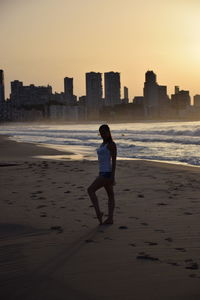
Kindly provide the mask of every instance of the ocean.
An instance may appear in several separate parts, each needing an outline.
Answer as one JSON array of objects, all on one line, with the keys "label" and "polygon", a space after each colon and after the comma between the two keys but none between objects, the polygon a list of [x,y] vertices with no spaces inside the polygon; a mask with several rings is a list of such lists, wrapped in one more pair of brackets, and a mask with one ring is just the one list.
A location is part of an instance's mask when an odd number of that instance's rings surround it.
[{"label": "ocean", "polygon": [[[118,153],[118,159],[137,159],[152,160],[175,163],[176,164],[186,164],[200,166],[200,121],[196,122],[151,122],[131,123],[109,124],[113,138],[117,145]],[[33,143],[46,144],[50,147],[67,150],[73,152],[81,159],[96,159],[96,149],[102,141],[99,135],[98,130],[100,123],[88,124],[65,124],[61,125],[49,124],[25,123],[9,123],[0,125],[0,134],[4,134],[9,135],[11,139],[20,142],[29,142]]]}]

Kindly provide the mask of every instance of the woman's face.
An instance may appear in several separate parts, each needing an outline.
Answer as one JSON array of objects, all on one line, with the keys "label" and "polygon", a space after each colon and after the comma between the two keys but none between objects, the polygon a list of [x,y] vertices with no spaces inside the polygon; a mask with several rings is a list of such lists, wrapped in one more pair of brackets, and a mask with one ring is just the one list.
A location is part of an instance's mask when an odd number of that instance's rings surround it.
[{"label": "woman's face", "polygon": [[102,138],[102,139],[106,139],[109,138],[110,134],[108,130],[104,129],[100,129],[99,131]]}]

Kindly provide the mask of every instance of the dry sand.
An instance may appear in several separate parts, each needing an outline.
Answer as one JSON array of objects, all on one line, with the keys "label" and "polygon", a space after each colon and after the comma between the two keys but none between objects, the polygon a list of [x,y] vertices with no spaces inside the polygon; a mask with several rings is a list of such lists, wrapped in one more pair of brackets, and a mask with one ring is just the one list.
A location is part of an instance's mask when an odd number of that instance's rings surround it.
[{"label": "dry sand", "polygon": [[[80,300],[119,300],[150,300],[200,300],[200,225],[200,203],[199,199],[200,173],[199,168],[144,161],[118,161],[115,188],[116,199],[115,222],[112,226],[99,226],[87,194],[87,187],[98,173],[97,161],[78,161],[32,158],[36,155],[56,155],[60,153],[51,149],[44,148],[29,144],[11,142],[4,137],[0,137],[0,205],[0,294],[2,300],[15,300],[22,299],[45,300]],[[106,193],[102,189],[98,194],[102,210],[106,213],[107,209]]]}]

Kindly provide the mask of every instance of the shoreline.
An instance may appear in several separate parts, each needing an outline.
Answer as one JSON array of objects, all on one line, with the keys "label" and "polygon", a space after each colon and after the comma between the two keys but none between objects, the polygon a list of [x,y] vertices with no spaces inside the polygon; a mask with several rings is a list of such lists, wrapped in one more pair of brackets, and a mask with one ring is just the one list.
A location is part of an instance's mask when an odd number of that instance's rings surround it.
[{"label": "shoreline", "polygon": [[65,155],[68,157],[75,154],[74,153],[67,151],[61,151],[42,145],[36,143],[32,143],[18,142],[11,139],[9,135],[0,135],[0,161],[15,161],[32,160],[39,159],[40,156],[50,156],[55,157],[59,155]]},{"label": "shoreline", "polygon": [[[13,139],[11,135],[5,135],[1,134],[0,137],[0,148],[2,145],[2,143],[9,143],[9,147],[16,147],[17,151],[17,155],[11,151],[9,151],[13,153],[6,152],[6,154],[0,150],[0,156],[1,160],[5,160],[6,156],[9,161],[11,158],[16,159],[29,159],[48,159],[65,160],[83,161],[81,160],[96,161],[98,160],[94,157],[84,156],[68,150],[64,148],[68,146],[37,143],[16,141]],[[188,168],[199,168],[200,165],[191,165],[187,163],[182,162],[154,160],[147,159],[129,158],[119,158],[118,156],[117,161],[139,161],[157,163],[176,166],[182,166]],[[25,155],[20,155],[20,151],[25,151]],[[35,154],[31,155],[31,152]]]},{"label": "shoreline", "polygon": [[78,122],[74,121],[70,122],[59,121],[59,120],[54,121],[52,120],[42,121],[38,120],[34,121],[27,122],[29,121],[20,122],[14,121],[0,122],[0,125],[22,124],[35,124],[46,125],[50,124],[57,125],[77,125],[96,124],[122,124],[149,123],[169,123],[178,122],[176,123],[183,122],[200,122],[200,119],[193,119],[195,120],[187,119],[180,119],[154,120],[148,120],[142,119],[140,120],[133,120],[125,121],[127,120],[117,121],[104,120],[90,121],[86,121]]}]

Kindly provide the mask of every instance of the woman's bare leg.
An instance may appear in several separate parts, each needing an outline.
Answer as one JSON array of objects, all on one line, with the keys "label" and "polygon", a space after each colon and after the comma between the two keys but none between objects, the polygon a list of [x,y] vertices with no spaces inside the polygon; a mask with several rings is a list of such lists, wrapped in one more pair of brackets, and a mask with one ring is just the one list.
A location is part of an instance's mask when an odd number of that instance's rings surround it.
[{"label": "woman's bare leg", "polygon": [[102,187],[104,186],[105,182],[104,178],[100,177],[96,177],[98,178],[89,186],[87,191],[88,191],[89,196],[95,209],[96,214],[100,224],[102,224],[102,219],[103,213],[100,211],[98,199],[96,195],[96,191]]},{"label": "woman's bare leg", "polygon": [[104,222],[103,224],[113,224],[113,216],[115,205],[115,200],[114,196],[113,185],[111,184],[107,184],[104,186],[108,196],[108,217]]}]

